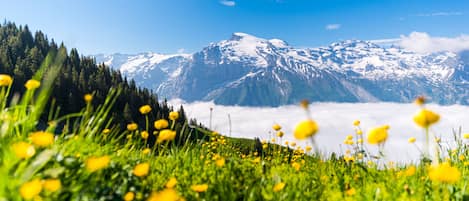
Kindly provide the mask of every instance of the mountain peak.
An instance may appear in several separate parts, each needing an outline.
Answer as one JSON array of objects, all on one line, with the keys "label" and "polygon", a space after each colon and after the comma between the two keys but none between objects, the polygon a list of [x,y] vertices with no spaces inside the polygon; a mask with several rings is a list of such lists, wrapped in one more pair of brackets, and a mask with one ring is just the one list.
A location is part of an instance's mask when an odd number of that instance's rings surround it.
[{"label": "mountain peak", "polygon": [[381,47],[369,41],[359,40],[343,40],[345,41],[336,42],[331,44],[330,47],[335,47],[333,48],[342,47],[363,48],[377,48]]}]

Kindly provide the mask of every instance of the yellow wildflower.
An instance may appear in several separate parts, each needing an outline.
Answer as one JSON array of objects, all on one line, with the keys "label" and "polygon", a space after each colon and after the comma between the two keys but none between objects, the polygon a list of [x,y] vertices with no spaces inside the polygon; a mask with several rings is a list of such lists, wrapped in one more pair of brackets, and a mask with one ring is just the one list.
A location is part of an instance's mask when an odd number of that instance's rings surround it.
[{"label": "yellow wildflower", "polygon": [[150,105],[144,105],[139,108],[139,112],[144,115],[149,113],[149,111],[150,113],[152,109]]},{"label": "yellow wildflower", "polygon": [[293,147],[297,146],[296,145],[296,142],[291,142],[290,146],[291,145]]},{"label": "yellow wildflower", "polygon": [[416,124],[421,127],[426,128],[439,121],[440,117],[438,114],[426,109],[422,109],[415,115],[413,119]]},{"label": "yellow wildflower", "polygon": [[175,201],[182,200],[180,196],[178,195],[177,191],[172,188],[166,188],[161,191],[157,192],[153,192],[147,200],[148,201]]},{"label": "yellow wildflower", "polygon": [[361,138],[357,140],[358,145],[359,144],[362,144],[363,142],[363,138],[362,140]]},{"label": "yellow wildflower", "polygon": [[368,143],[371,144],[380,144],[384,143],[387,139],[388,136],[388,132],[389,126],[387,125],[384,126],[376,127],[369,130],[368,133]]},{"label": "yellow wildflower", "polygon": [[14,152],[17,157],[23,159],[32,157],[35,153],[35,149],[34,146],[28,143],[24,142],[18,142],[12,145],[12,147]]},{"label": "yellow wildflower", "polygon": [[91,94],[85,94],[84,97],[85,102],[90,103],[92,101],[93,97],[93,95]]},{"label": "yellow wildflower", "polygon": [[305,150],[308,152],[312,150],[312,147],[308,145],[308,146],[305,147]]},{"label": "yellow wildflower", "polygon": [[223,167],[225,164],[225,159],[222,157],[218,159],[215,161],[216,166],[221,167]]},{"label": "yellow wildflower", "polygon": [[172,177],[174,178],[170,178],[167,182],[165,186],[167,188],[174,188],[176,186],[177,182],[176,178]]},{"label": "yellow wildflower", "polygon": [[141,134],[142,139],[147,140],[149,136],[149,133],[146,131],[142,131]]},{"label": "yellow wildflower", "polygon": [[305,99],[300,102],[300,106],[305,109],[308,109],[309,105],[309,101]]},{"label": "yellow wildflower", "polygon": [[41,83],[40,82],[36,80],[31,79],[27,81],[24,86],[29,90],[35,89],[39,88]]},{"label": "yellow wildflower", "polygon": [[58,179],[47,179],[43,181],[43,185],[44,189],[50,192],[54,192],[58,191],[61,187],[61,181]]},{"label": "yellow wildflower", "polygon": [[278,124],[275,124],[271,127],[276,131],[282,130],[281,129],[282,127]]},{"label": "yellow wildflower", "polygon": [[141,152],[144,154],[148,154],[152,151],[151,150],[150,148],[146,148]]},{"label": "yellow wildflower", "polygon": [[430,179],[433,181],[451,184],[453,184],[459,181],[461,177],[461,174],[459,170],[455,167],[451,166],[447,161],[436,166],[430,167],[429,174]]},{"label": "yellow wildflower", "polygon": [[359,120],[355,120],[353,123],[354,126],[359,126],[361,122]]},{"label": "yellow wildflower", "polygon": [[51,133],[42,131],[32,132],[31,134],[29,138],[30,138],[33,144],[39,147],[46,147],[54,143],[54,135]]},{"label": "yellow wildflower", "polygon": [[169,113],[169,119],[174,121],[179,118],[179,113],[175,111],[173,111]]},{"label": "yellow wildflower", "polygon": [[110,162],[110,157],[108,156],[103,156],[101,157],[92,157],[88,158],[85,162],[86,168],[89,172],[94,172],[104,168],[108,167],[108,166]]},{"label": "yellow wildflower", "polygon": [[0,87],[6,86],[10,86],[12,84],[13,80],[11,76],[6,74],[0,74]]},{"label": "yellow wildflower", "polygon": [[420,106],[424,105],[426,101],[425,97],[424,96],[420,96],[416,98],[414,102],[416,102],[414,103]]},{"label": "yellow wildflower", "polygon": [[294,162],[290,165],[296,170],[299,171],[301,167],[300,163]]},{"label": "yellow wildflower", "polygon": [[133,201],[135,197],[135,193],[131,192],[127,192],[124,196],[124,201]]},{"label": "yellow wildflower", "polygon": [[469,139],[469,133],[464,133],[463,136],[464,139]]},{"label": "yellow wildflower", "polygon": [[351,135],[347,135],[346,138],[346,140],[353,140],[353,136]]},{"label": "yellow wildflower", "polygon": [[201,193],[199,192],[203,192],[207,191],[208,187],[208,184],[200,184],[198,185],[192,185],[191,188],[193,191]]},{"label": "yellow wildflower", "polygon": [[133,131],[137,130],[138,126],[138,124],[134,123],[129,123],[131,124],[127,124],[127,130],[132,131]]},{"label": "yellow wildflower", "polygon": [[165,119],[162,119],[155,121],[154,124],[155,129],[158,129],[159,130],[167,128],[169,125],[168,121]]},{"label": "yellow wildflower", "polygon": [[356,192],[355,188],[351,188],[345,191],[345,195],[350,196],[352,196],[356,194]]},{"label": "yellow wildflower", "polygon": [[309,137],[315,135],[318,130],[318,126],[316,122],[312,120],[308,119],[301,122],[297,125],[294,131],[294,137],[301,140]]},{"label": "yellow wildflower", "polygon": [[137,165],[136,165],[133,170],[133,174],[136,176],[141,177],[147,176],[149,172],[150,166],[150,164],[148,163],[142,163]]},{"label": "yellow wildflower", "polygon": [[19,190],[20,191],[20,195],[25,199],[31,199],[39,195],[42,190],[42,185],[40,180],[38,179],[36,179],[22,184]]},{"label": "yellow wildflower", "polygon": [[413,165],[409,166],[405,171],[405,175],[407,176],[411,176],[415,174],[416,172],[416,167]]},{"label": "yellow wildflower", "polygon": [[160,143],[166,141],[171,141],[175,139],[176,135],[176,131],[168,130],[170,129],[164,129],[166,130],[162,130],[159,134],[157,139],[157,143]]},{"label": "yellow wildflower", "polygon": [[283,137],[284,136],[284,132],[280,131],[279,131],[276,133],[277,137]]},{"label": "yellow wildflower", "polygon": [[109,134],[111,130],[107,128],[103,130],[102,133],[105,134]]},{"label": "yellow wildflower", "polygon": [[282,190],[285,186],[286,184],[284,182],[280,182],[276,184],[275,184],[273,188],[274,193],[275,192],[278,192]]},{"label": "yellow wildflower", "polygon": [[416,140],[416,138],[414,137],[412,137],[408,139],[409,144],[410,143],[414,143]]}]

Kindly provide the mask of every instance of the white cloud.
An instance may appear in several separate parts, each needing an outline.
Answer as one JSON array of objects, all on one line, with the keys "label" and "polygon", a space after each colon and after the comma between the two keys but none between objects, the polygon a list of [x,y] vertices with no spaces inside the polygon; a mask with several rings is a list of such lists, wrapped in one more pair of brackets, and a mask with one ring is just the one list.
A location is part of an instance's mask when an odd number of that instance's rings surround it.
[{"label": "white cloud", "polygon": [[444,16],[459,16],[465,14],[461,12],[435,12],[433,13],[424,13],[418,14],[415,16],[422,17],[427,17]]},{"label": "white cloud", "polygon": [[[361,126],[365,131],[371,127],[386,124],[390,125],[389,138],[385,146],[385,150],[388,160],[401,161],[418,160],[419,152],[414,145],[408,143],[407,139],[412,136],[417,138],[416,145],[421,148],[424,140],[424,134],[422,130],[413,124],[412,117],[419,108],[412,104],[380,103],[363,103],[355,104],[345,103],[341,104],[335,103],[318,103],[312,105],[311,109],[313,117],[319,124],[320,130],[316,136],[316,142],[322,152],[334,152],[343,153],[347,148],[342,143],[346,136],[354,132],[352,122],[357,119],[362,122]],[[228,136],[229,131],[228,114],[230,114],[232,122],[232,136],[237,137],[269,139],[273,135],[271,127],[275,122],[281,124],[285,133],[283,141],[295,141],[292,134],[295,125],[305,118],[305,112],[298,106],[285,106],[274,108],[240,107],[236,106],[222,106],[204,102],[183,104],[186,114],[207,126],[209,125],[210,108],[213,108],[213,117],[212,128]],[[429,108],[441,115],[441,121],[431,128],[432,132],[441,137],[443,142],[453,142],[452,129],[457,129],[462,126],[464,132],[469,132],[469,106],[461,106],[457,105],[449,106],[428,105]],[[373,154],[377,154],[376,146],[367,146]],[[177,107],[182,103],[179,101],[169,101]],[[296,142],[303,145],[307,142]]]},{"label": "white cloud", "polygon": [[342,24],[329,24],[325,26],[325,29],[328,30],[335,30],[340,29],[341,25]]},{"label": "white cloud", "polygon": [[458,52],[464,50],[469,50],[469,35],[461,35],[453,38],[445,37],[431,37],[428,33],[422,32],[413,32],[407,36],[401,34],[401,40],[399,43],[400,46],[408,50],[420,53],[427,53],[445,51]]},{"label": "white cloud", "polygon": [[220,4],[227,6],[232,7],[236,5],[236,2],[235,1],[223,0],[219,2],[222,3]]},{"label": "white cloud", "polygon": [[185,52],[185,49],[183,48],[181,48],[176,51],[178,52],[176,53],[181,54]]}]

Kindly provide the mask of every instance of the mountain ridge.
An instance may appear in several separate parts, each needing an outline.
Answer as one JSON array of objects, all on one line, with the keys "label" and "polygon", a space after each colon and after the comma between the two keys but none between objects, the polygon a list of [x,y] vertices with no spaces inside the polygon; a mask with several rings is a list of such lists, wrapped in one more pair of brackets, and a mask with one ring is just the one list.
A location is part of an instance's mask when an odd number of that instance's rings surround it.
[{"label": "mountain ridge", "polygon": [[239,32],[233,34],[231,38],[214,43],[193,54],[179,54],[165,55],[154,53],[147,53],[135,55],[97,56],[97,60],[118,69],[130,79],[134,79],[139,86],[147,87],[165,98],[180,98],[187,101],[213,101],[218,104],[229,105],[264,106],[275,106],[296,103],[301,100],[347,102],[374,102],[378,101],[409,102],[419,95],[426,95],[434,102],[442,104],[469,104],[469,73],[467,61],[457,53],[449,52],[441,52],[428,54],[416,53],[397,47],[383,47],[368,41],[358,40],[348,40],[332,43],[328,46],[313,48],[294,48],[281,39],[265,39]]}]

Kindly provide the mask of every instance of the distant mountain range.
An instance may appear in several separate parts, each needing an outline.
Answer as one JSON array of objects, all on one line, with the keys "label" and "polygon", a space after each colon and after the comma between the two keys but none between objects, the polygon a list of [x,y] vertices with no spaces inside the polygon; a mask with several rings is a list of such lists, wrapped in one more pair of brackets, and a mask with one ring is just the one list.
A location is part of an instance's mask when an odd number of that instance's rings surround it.
[{"label": "distant mountain range", "polygon": [[398,47],[383,47],[367,41],[349,40],[333,43],[326,47],[312,48],[297,48],[289,46],[286,42],[278,39],[264,39],[243,33],[234,33],[230,39],[210,44],[195,54],[182,54],[164,55],[155,53],[129,54],[95,55],[97,62],[103,62],[120,71],[127,77],[136,81],[137,85],[151,89],[161,97],[182,99],[188,101],[213,101],[218,104],[252,106],[275,106],[298,103],[300,100],[342,102],[375,102],[380,101],[409,102],[419,95],[425,95],[433,102],[441,104],[469,104],[469,52],[443,52],[428,54],[421,54],[407,51]]}]

